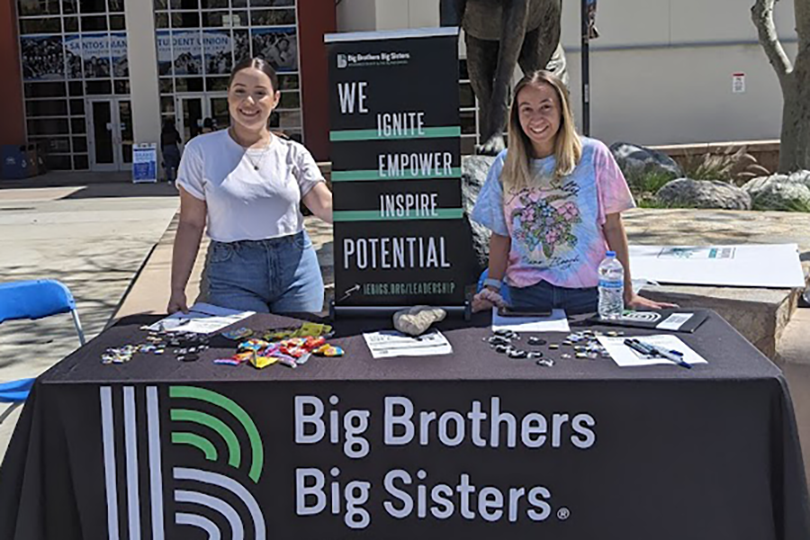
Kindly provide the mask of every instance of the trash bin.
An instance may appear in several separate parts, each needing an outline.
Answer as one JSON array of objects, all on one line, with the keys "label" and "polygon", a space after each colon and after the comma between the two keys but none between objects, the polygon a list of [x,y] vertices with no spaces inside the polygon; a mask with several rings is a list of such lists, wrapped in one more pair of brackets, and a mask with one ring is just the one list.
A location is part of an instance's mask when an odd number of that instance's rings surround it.
[{"label": "trash bin", "polygon": [[0,148],[0,178],[5,179],[20,179],[25,178],[30,175],[28,169],[30,165],[27,149],[25,145],[2,145]]}]

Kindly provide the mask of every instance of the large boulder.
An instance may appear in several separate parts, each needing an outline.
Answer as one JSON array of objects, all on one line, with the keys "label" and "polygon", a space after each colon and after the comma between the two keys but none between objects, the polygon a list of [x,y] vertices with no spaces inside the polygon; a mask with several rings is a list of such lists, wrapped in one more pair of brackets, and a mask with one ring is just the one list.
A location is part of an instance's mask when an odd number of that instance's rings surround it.
[{"label": "large boulder", "polygon": [[801,170],[788,175],[784,174],[775,174],[770,176],[754,178],[741,187],[751,196],[753,209],[758,210],[799,211],[806,212],[810,211],[810,171]]},{"label": "large boulder", "polygon": [[681,167],[669,156],[661,152],[629,143],[618,142],[610,145],[610,150],[631,186],[640,178],[651,173],[663,176],[669,176],[673,179],[684,176]]},{"label": "large boulder", "polygon": [[810,189],[801,183],[772,181],[766,184],[752,196],[752,205],[755,210],[768,210],[789,211],[810,212]]},{"label": "large boulder", "polygon": [[795,183],[801,183],[810,189],[810,170],[799,170],[789,175],[788,180]]},{"label": "large boulder", "polygon": [[463,156],[462,161],[462,198],[470,239],[470,245],[473,251],[468,278],[468,282],[477,283],[478,277],[483,270],[488,267],[489,253],[489,241],[490,231],[484,227],[470,220],[468,216],[472,211],[480,191],[483,186],[490,168],[496,157],[491,156]]},{"label": "large boulder", "polygon": [[679,178],[664,185],[656,194],[656,199],[664,205],[674,207],[723,209],[734,210],[750,210],[752,204],[750,195],[742,189],[725,182],[704,180],[694,180],[686,178]]}]

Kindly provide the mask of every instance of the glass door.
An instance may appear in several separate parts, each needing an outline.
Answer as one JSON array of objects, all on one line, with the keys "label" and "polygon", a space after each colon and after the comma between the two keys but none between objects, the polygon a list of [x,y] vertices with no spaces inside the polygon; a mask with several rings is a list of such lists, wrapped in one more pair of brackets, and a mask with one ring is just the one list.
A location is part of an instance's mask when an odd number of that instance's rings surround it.
[{"label": "glass door", "polygon": [[179,128],[182,140],[184,144],[202,132],[203,122],[205,117],[204,102],[203,96],[183,96],[179,97]]},{"label": "glass door", "polygon": [[230,123],[227,99],[227,94],[196,94],[179,96],[176,110],[180,111],[178,128],[184,144],[193,137],[205,132],[203,128],[207,119],[211,120],[216,130],[226,129]]},{"label": "glass door", "polygon": [[117,115],[116,121],[117,127],[116,133],[118,138],[116,146],[117,152],[117,159],[119,166],[119,170],[130,170],[132,162],[132,149],[134,141],[132,123],[132,117],[131,104],[129,100],[120,99],[116,101],[117,105],[116,109]]},{"label": "glass door", "polygon": [[115,147],[115,130],[112,103],[109,99],[89,101],[87,118],[89,138],[88,142],[90,154],[90,168],[95,171],[114,171],[118,170]]},{"label": "glass door", "polygon": [[217,130],[226,129],[230,126],[230,118],[228,104],[226,95],[220,96],[209,96],[209,115],[213,120]]},{"label": "glass door", "polygon": [[132,161],[133,134],[131,104],[128,99],[105,98],[96,100],[90,100],[87,108],[90,112],[87,116],[88,128],[88,142],[90,154],[90,168],[95,171],[129,171]]}]

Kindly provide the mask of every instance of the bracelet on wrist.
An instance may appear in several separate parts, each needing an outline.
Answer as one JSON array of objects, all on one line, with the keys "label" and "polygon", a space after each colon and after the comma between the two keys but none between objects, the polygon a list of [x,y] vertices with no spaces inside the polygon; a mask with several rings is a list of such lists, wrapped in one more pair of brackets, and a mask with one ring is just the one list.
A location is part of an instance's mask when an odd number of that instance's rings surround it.
[{"label": "bracelet on wrist", "polygon": [[485,287],[491,287],[498,291],[502,288],[502,281],[497,279],[491,278],[486,278],[483,283],[484,288]]}]

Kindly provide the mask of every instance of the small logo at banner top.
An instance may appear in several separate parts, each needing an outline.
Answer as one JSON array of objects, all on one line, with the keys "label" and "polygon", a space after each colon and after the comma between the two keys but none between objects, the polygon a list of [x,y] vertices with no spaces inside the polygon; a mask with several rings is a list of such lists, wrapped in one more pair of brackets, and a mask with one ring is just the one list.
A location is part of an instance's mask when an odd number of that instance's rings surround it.
[{"label": "small logo at banner top", "polygon": [[382,52],[337,54],[337,68],[369,66],[381,66],[404,65],[408,64],[411,58],[410,52],[396,51],[386,51]]}]

